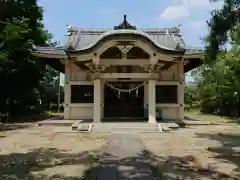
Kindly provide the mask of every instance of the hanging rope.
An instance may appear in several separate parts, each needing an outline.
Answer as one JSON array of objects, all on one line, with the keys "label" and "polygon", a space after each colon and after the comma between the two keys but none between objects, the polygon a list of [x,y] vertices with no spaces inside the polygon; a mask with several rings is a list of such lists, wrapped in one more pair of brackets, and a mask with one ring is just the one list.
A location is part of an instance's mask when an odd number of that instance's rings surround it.
[{"label": "hanging rope", "polygon": [[145,82],[133,88],[127,89],[122,89],[118,88],[113,85],[106,82],[104,83],[112,89],[120,92],[130,92],[136,90],[137,90],[141,87],[144,86]]}]

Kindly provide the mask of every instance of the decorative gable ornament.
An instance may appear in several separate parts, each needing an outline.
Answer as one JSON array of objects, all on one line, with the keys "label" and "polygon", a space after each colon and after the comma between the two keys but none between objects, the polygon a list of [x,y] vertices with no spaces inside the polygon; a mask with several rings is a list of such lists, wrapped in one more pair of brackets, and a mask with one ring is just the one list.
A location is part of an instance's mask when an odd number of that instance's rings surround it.
[{"label": "decorative gable ornament", "polygon": [[126,17],[127,19],[126,15],[124,15],[124,19],[122,23],[117,26],[114,26],[114,30],[123,29],[129,29],[136,30],[136,26],[132,26],[127,20]]}]

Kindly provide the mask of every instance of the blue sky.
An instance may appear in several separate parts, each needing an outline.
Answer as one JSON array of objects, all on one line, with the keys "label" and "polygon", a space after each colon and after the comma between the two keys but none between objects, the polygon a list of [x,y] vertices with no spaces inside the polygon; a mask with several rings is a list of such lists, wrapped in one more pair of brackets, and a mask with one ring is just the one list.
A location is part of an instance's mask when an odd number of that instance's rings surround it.
[{"label": "blue sky", "polygon": [[148,28],[173,27],[181,23],[181,31],[187,44],[194,46],[203,46],[200,38],[204,36],[207,32],[206,20],[208,20],[210,16],[210,11],[214,8],[219,6],[219,4],[213,3],[209,3],[209,0],[119,0],[121,1],[106,0],[39,0],[39,4],[44,8],[44,19],[45,27],[54,35],[54,40],[64,42],[66,31],[66,24],[70,24],[75,27],[88,28],[110,28],[120,23],[123,19],[123,15],[126,14],[128,19],[132,25],[139,27]]},{"label": "blue sky", "polygon": [[87,28],[111,28],[114,26],[119,24],[123,19],[123,15],[126,14],[128,20],[131,24],[141,28],[150,28],[173,27],[181,24],[181,32],[187,44],[191,46],[203,46],[201,39],[201,37],[205,36],[207,32],[206,20],[210,19],[210,13],[212,9],[220,7],[222,5],[218,3],[209,3],[209,0],[122,0],[118,1],[108,0],[39,0],[39,5],[43,7],[44,11],[44,22],[45,26],[53,35],[53,40],[64,43],[66,39],[66,33],[67,29],[66,24],[70,24],[74,27]]}]

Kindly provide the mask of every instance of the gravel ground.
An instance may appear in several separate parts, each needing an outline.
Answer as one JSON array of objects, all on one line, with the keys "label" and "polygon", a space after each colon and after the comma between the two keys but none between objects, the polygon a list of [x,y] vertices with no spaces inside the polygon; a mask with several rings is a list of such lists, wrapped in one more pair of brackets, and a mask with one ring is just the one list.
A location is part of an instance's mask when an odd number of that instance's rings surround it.
[{"label": "gravel ground", "polygon": [[91,177],[90,179],[93,180],[97,179],[100,180],[128,180],[132,179],[141,180],[155,180],[154,168],[149,160],[145,157],[145,147],[138,134],[130,133],[132,134],[121,134],[112,134],[107,145],[103,155],[100,159],[101,163],[92,170]]},{"label": "gravel ground", "polygon": [[211,125],[190,127],[167,133],[152,133],[150,134],[142,133],[141,137],[149,152],[149,156],[153,162],[157,164],[159,173],[166,179],[199,179],[203,180],[222,179],[240,179],[240,130],[239,126],[227,124],[225,125],[219,125],[215,126]]},{"label": "gravel ground", "polygon": [[0,175],[0,179],[18,179],[25,180],[29,179],[33,180],[37,179],[46,180],[58,177],[59,180],[70,178],[81,179],[84,175],[85,170],[91,167],[98,159],[99,154],[103,146],[107,141],[109,135],[102,133],[56,133],[55,127],[27,127],[21,126],[16,128],[16,130],[4,131],[6,130],[0,132]]}]

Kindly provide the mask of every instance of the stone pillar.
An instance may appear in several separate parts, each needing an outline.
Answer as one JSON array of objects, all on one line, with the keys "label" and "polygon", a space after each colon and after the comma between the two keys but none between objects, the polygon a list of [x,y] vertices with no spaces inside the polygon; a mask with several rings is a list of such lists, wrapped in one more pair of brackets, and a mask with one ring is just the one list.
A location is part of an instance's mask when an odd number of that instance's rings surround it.
[{"label": "stone pillar", "polygon": [[93,115],[93,121],[96,123],[100,123],[101,121],[101,80],[99,79],[95,79],[94,82],[94,100]]},{"label": "stone pillar", "polygon": [[182,57],[182,59],[178,66],[179,70],[178,69],[179,75],[179,79],[178,92],[178,96],[179,112],[179,120],[183,120],[184,118],[184,60]]},{"label": "stone pillar", "polygon": [[149,116],[148,121],[150,123],[156,123],[156,80],[149,80],[148,85],[148,114],[149,112],[148,118]]}]

